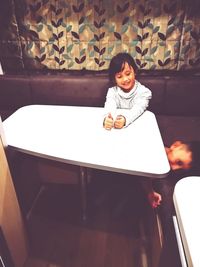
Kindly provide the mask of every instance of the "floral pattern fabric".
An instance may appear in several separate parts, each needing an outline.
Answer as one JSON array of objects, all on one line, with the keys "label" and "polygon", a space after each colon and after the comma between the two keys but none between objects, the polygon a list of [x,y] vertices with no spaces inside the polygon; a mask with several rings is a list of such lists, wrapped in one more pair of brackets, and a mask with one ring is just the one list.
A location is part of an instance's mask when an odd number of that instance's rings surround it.
[{"label": "floral pattern fabric", "polygon": [[140,69],[154,70],[167,69],[173,70],[200,69],[200,11],[198,1],[170,0],[135,0],[127,1],[121,0],[117,1],[111,0],[73,0],[69,1],[63,0],[6,0],[1,8],[0,29],[0,59],[3,67],[9,70],[54,69],[78,70],[82,69],[93,70],[102,70],[107,69],[111,59],[116,53],[124,51],[130,53],[135,59],[137,64]]}]

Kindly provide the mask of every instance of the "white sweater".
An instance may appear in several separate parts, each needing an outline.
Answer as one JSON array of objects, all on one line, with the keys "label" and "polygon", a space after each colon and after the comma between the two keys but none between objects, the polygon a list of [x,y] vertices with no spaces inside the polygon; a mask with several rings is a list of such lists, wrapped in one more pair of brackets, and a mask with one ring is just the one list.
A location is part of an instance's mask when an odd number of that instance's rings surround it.
[{"label": "white sweater", "polygon": [[115,119],[117,115],[122,115],[124,116],[126,120],[126,125],[124,126],[127,126],[139,117],[146,109],[152,96],[152,94],[150,90],[139,82],[135,80],[135,84],[133,88],[127,93],[121,90],[120,87],[116,86],[109,88],[107,93],[106,100],[104,107],[105,107],[106,115],[110,112],[114,119]]}]

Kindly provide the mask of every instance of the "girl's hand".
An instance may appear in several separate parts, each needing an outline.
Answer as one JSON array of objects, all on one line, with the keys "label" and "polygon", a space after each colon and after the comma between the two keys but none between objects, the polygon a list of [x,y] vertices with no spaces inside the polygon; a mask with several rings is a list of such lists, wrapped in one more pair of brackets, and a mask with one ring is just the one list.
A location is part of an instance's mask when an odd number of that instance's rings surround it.
[{"label": "girl's hand", "polygon": [[118,115],[114,123],[114,127],[118,129],[120,129],[124,127],[126,122],[126,120],[124,116],[120,115]]},{"label": "girl's hand", "polygon": [[113,118],[110,112],[108,115],[104,120],[104,124],[103,125],[105,129],[110,130],[112,129],[113,125]]},{"label": "girl's hand", "polygon": [[162,199],[161,195],[158,193],[154,191],[152,193],[151,191],[148,195],[148,199],[150,204],[152,208],[158,208],[156,207],[160,206]]}]

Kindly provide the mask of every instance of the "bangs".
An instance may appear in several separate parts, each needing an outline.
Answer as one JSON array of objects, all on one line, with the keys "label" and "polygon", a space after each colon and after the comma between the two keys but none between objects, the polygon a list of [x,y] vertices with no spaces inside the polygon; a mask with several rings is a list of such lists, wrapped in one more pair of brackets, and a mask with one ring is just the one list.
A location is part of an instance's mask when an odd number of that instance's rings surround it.
[{"label": "bangs", "polygon": [[125,61],[121,61],[117,62],[117,63],[115,67],[114,72],[116,74],[123,71],[125,67],[125,63],[129,63]]}]

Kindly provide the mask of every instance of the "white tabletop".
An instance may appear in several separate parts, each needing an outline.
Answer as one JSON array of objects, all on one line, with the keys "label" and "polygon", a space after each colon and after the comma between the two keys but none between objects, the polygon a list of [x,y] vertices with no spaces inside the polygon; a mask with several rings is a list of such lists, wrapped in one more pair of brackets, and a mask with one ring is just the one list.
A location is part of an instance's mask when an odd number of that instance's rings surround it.
[{"label": "white tabletop", "polygon": [[147,111],[129,126],[122,129],[113,129],[109,131],[103,128],[103,121],[104,109],[95,107],[52,106],[50,105],[29,105],[21,108],[4,121],[3,123],[7,144],[11,147],[19,151],[76,165],[118,172],[156,178],[161,178],[166,176],[170,168],[155,116],[152,112]]},{"label": "white tabletop", "polygon": [[187,177],[182,179],[176,184],[173,198],[178,222],[181,234],[183,244],[188,264],[189,267],[196,267],[200,266],[200,252],[199,248],[200,236],[200,215],[199,211],[200,207],[200,177],[194,176],[192,177]]}]

